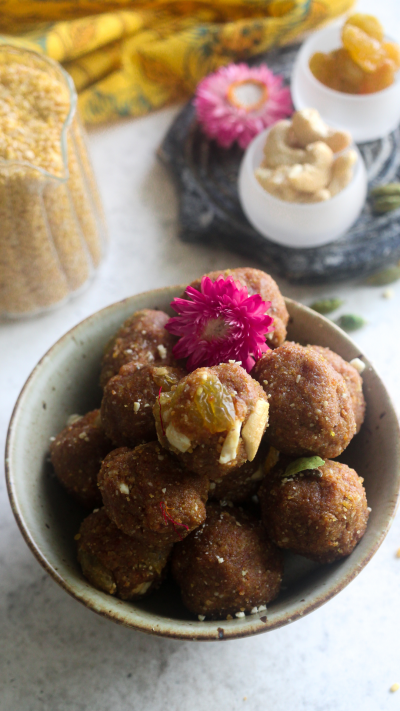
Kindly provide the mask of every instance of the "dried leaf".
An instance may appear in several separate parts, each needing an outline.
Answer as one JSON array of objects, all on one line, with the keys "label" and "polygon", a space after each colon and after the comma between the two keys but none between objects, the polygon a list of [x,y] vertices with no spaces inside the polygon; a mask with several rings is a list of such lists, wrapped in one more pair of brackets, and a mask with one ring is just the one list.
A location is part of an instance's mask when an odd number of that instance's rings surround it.
[{"label": "dried leaf", "polygon": [[322,299],[316,301],[310,305],[310,308],[317,312],[321,314],[328,314],[337,309],[344,303],[342,299],[333,297],[335,298]]}]

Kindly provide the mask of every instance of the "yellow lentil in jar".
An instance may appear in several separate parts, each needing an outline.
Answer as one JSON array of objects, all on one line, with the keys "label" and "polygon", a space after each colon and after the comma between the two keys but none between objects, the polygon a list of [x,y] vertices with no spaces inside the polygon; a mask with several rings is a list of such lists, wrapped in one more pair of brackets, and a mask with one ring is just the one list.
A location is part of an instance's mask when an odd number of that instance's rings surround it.
[{"label": "yellow lentil in jar", "polygon": [[106,238],[106,229],[101,203],[86,148],[83,130],[76,115],[76,95],[72,81],[56,63],[30,51],[0,46],[0,315],[14,316],[38,312],[64,300],[87,282],[103,257]]}]

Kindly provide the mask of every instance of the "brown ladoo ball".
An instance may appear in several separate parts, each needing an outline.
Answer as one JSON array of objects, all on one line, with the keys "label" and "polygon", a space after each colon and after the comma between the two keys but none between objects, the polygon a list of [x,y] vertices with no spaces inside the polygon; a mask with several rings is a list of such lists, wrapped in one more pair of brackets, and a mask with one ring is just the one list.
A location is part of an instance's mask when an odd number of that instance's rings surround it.
[{"label": "brown ladoo ball", "polygon": [[281,554],[274,544],[270,541],[260,521],[238,509],[232,508],[227,509],[216,504],[209,504],[207,508],[207,518],[205,524],[181,543],[175,545],[172,556],[172,571],[175,579],[180,587],[184,604],[191,612],[212,619],[219,619],[251,612],[255,613],[260,606],[264,606],[276,597],[279,591],[283,572],[283,566]]},{"label": "brown ladoo ball", "polygon": [[175,453],[188,469],[215,480],[222,477],[241,466],[247,461],[252,462],[255,458],[268,422],[268,401],[262,388],[241,366],[234,364],[223,364],[207,368],[199,368],[181,380],[177,387],[169,393],[163,393],[154,407],[153,412],[155,418],[158,438],[163,447]]},{"label": "brown ladoo ball", "polygon": [[363,481],[354,470],[344,464],[326,459],[324,464],[314,471],[305,471],[288,478],[284,476],[287,462],[278,464],[269,477],[265,479],[258,494],[261,506],[263,523],[272,540],[281,548],[287,549],[320,563],[329,563],[350,554],[365,532],[369,515]]},{"label": "brown ladoo ball", "polygon": [[240,467],[232,471],[222,478],[210,479],[209,488],[209,499],[220,501],[227,501],[236,504],[243,503],[256,494],[265,475],[269,468],[268,461],[272,460],[274,465],[276,462],[276,458],[268,456],[268,450],[274,450],[268,447],[267,443],[262,443],[255,458],[252,462],[247,462]]},{"label": "brown ladoo ball", "polygon": [[117,374],[122,366],[130,362],[138,368],[147,365],[177,365],[172,353],[172,349],[176,341],[175,337],[169,334],[164,327],[169,318],[167,314],[161,311],[148,309],[144,309],[135,313],[127,319],[107,345],[103,356],[100,383],[103,388],[110,378]]},{"label": "brown ladoo ball", "polygon": [[162,581],[170,552],[171,546],[163,548],[144,545],[143,541],[138,541],[126,535],[114,525],[106,515],[105,510],[101,509],[88,516],[83,522],[76,538],[78,545],[78,559],[84,575],[93,586],[109,594],[114,595],[124,600],[134,600],[142,598],[158,587]]},{"label": "brown ladoo ball", "polygon": [[[274,331],[267,335],[269,345],[274,348],[280,345],[285,341],[286,335],[286,328],[289,318],[284,299],[280,291],[278,286],[271,276],[263,271],[251,268],[239,268],[215,271],[205,274],[214,282],[220,275],[226,278],[230,276],[243,285],[247,287],[249,296],[256,294],[260,294],[263,300],[271,302],[271,306],[268,310],[267,313],[274,318]],[[192,282],[190,286],[200,291],[201,278]],[[187,298],[184,293],[183,298]]]},{"label": "brown ladoo ball", "polygon": [[177,384],[186,373],[183,369],[166,366],[145,366],[139,369],[129,363],[120,369],[119,374],[110,379],[105,387],[101,407],[101,418],[106,433],[117,447],[126,446],[133,447],[139,444],[156,440],[157,436],[153,412],[153,407],[157,399],[160,389],[164,392],[171,390],[172,386]]},{"label": "brown ladoo ball", "polygon": [[54,470],[59,480],[69,493],[82,505],[88,508],[94,508],[102,503],[101,495],[97,485],[97,476],[102,462],[105,457],[113,448],[112,442],[108,439],[102,426],[99,410],[94,410],[81,417],[77,416],[75,420],[58,434],[50,444],[50,455]]},{"label": "brown ladoo ball", "polygon": [[366,405],[362,389],[362,379],[359,373],[350,363],[346,361],[340,356],[328,348],[313,345],[309,347],[327,359],[330,364],[337,372],[341,374],[344,379],[351,397],[356,423],[356,433],[358,433],[364,420]]},{"label": "brown ladoo ball", "polygon": [[206,516],[205,504],[208,492],[208,480],[184,469],[180,462],[156,442],[152,442],[132,449],[122,448],[115,450],[104,461],[98,477],[101,492],[106,511],[111,520],[126,534],[144,539],[154,545],[163,546],[181,540],[204,521]]},{"label": "brown ladoo ball", "polygon": [[281,452],[293,456],[304,456],[310,454],[317,454],[322,457],[336,457],[346,448],[357,430],[351,398],[344,379],[322,355],[312,349],[287,341],[283,346],[268,352],[257,362],[252,374],[262,385],[267,394],[270,407],[270,418],[268,432],[268,438],[271,445]]}]

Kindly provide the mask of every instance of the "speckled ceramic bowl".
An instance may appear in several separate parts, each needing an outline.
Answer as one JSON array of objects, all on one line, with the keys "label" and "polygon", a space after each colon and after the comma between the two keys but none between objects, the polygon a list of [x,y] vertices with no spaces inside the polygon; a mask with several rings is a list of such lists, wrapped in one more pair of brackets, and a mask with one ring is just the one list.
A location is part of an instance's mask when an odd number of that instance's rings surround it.
[{"label": "speckled ceramic bowl", "polygon": [[[149,292],[132,297],[102,310],[80,323],[57,342],[35,367],[19,396],[9,428],[6,457],[8,490],[14,514],[25,540],[42,566],[65,590],[89,608],[111,620],[142,631],[168,637],[193,640],[223,640],[254,635],[289,623],[321,606],[348,584],[369,561],[384,539],[395,513],[400,485],[400,454],[398,421],[388,394],[378,376],[365,358],[364,385],[367,408],[366,420],[359,434],[341,458],[364,477],[371,514],[366,534],[351,556],[331,565],[320,566],[297,556],[286,555],[284,587],[277,600],[269,605],[267,612],[228,621],[198,622],[182,605],[178,589],[168,582],[151,597],[139,603],[125,602],[94,589],[83,577],[76,559],[74,537],[85,514],[66,494],[52,474],[48,462],[49,438],[62,430],[70,413],[85,413],[99,405],[101,394],[98,384],[103,347],[119,326],[132,312],[145,307],[168,310],[169,302],[183,290],[178,286]],[[359,350],[345,334],[329,321],[300,304],[287,300],[290,317],[289,338],[304,344],[312,343],[330,347],[348,360],[360,354]]]}]

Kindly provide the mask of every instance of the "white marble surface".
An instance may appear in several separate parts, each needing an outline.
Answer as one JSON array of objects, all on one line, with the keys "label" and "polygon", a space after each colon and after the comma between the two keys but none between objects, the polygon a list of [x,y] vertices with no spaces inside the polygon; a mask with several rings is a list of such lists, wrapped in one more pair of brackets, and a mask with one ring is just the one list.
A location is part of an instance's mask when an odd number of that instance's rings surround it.
[{"label": "white marble surface", "polygon": [[[395,555],[400,545],[400,520],[399,516],[381,548],[361,575],[334,599],[309,616],[285,628],[250,639],[219,643],[184,643],[145,636],[102,619],[73,600],[47,576],[28,550],[14,522],[2,477],[0,487],[0,711],[160,711],[283,710],[312,711],[381,711],[400,709],[400,691],[391,695],[389,687],[400,680],[399,625],[400,560]],[[0,325],[1,390],[0,439],[4,443],[8,421],[18,392],[38,359],[64,332],[92,312],[127,295],[163,285],[187,281],[211,269],[242,265],[242,259],[228,252],[184,244],[178,239],[177,198],[168,176],[155,157],[155,151],[177,109],[169,109],[137,121],[128,120],[90,133],[90,147],[110,226],[111,242],[108,257],[95,281],[85,293],[62,308],[35,320]],[[355,340],[375,363],[396,403],[400,409],[399,336],[400,282],[391,287],[394,298],[384,299],[385,288],[366,288],[352,282],[332,288],[296,288],[279,281],[284,293],[308,304],[318,295],[339,295],[347,301],[343,310],[360,313],[369,324],[355,334]],[[400,38],[400,9],[398,0],[381,0],[378,13],[392,35]],[[377,12],[376,0],[361,0],[359,10]]]}]

